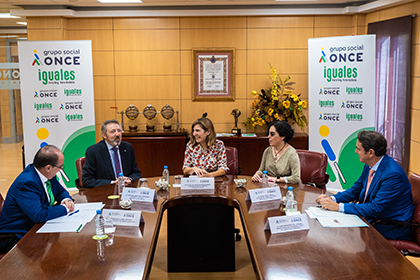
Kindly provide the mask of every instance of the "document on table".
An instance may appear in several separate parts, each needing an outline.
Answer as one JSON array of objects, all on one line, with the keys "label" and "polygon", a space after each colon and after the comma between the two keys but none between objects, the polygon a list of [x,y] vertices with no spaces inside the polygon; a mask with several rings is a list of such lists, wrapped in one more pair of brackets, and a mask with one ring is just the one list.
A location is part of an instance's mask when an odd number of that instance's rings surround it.
[{"label": "document on table", "polygon": [[96,210],[103,208],[105,204],[100,202],[98,203],[89,203],[75,204],[75,211],[71,212],[64,216],[53,219],[46,222],[37,232],[38,233],[68,232],[78,232],[82,230],[84,226],[94,218],[96,214]]},{"label": "document on table", "polygon": [[343,216],[331,216],[317,217],[317,219],[323,227],[368,227],[368,225],[356,215],[347,215]]},{"label": "document on table", "polygon": [[347,214],[335,211],[331,211],[323,209],[319,207],[308,207],[306,212],[310,218],[316,218],[320,223],[324,227],[368,227],[368,225],[356,215]]}]

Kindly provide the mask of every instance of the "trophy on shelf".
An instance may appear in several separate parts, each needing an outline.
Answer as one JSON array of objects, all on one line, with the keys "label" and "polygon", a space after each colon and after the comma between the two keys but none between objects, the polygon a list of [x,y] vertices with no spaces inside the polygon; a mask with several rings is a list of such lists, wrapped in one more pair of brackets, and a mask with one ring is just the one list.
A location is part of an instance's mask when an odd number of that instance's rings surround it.
[{"label": "trophy on shelf", "polygon": [[238,109],[233,109],[231,113],[232,116],[233,114],[235,121],[235,126],[231,131],[231,133],[236,135],[239,136],[241,135],[241,129],[238,128],[238,119],[241,114],[241,111]]},{"label": "trophy on shelf", "polygon": [[136,132],[137,130],[137,125],[134,123],[133,122],[138,116],[139,115],[139,111],[138,108],[133,105],[129,105],[125,112],[126,117],[131,121],[131,124],[129,126],[129,132]]},{"label": "trophy on shelf", "polygon": [[[129,132],[137,132],[137,125],[135,125],[134,121],[138,116],[139,114],[143,114],[146,119],[149,120],[146,124],[146,132],[153,132],[155,129],[154,123],[148,122],[154,118],[155,118],[156,114],[160,113],[164,119],[168,120],[172,118],[175,112],[173,108],[167,104],[162,107],[161,111],[157,111],[152,105],[147,105],[141,113],[138,108],[133,105],[129,105],[125,111],[118,112],[116,113],[121,114],[121,125],[124,129],[124,117],[123,119],[124,113],[130,121]],[[170,122],[163,122],[163,132],[171,132],[172,126]],[[179,123],[179,110],[176,111],[177,117],[177,132],[180,132]],[[110,107],[116,109],[116,107]]]}]

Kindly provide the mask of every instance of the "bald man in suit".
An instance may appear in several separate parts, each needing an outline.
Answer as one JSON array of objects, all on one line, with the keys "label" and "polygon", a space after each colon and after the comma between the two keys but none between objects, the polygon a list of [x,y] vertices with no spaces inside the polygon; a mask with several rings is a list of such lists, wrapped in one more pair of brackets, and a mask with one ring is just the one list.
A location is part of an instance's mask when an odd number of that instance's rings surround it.
[{"label": "bald man in suit", "polygon": [[118,170],[124,175],[125,184],[130,184],[132,180],[141,178],[141,173],[136,162],[134,150],[131,144],[126,142],[121,142],[122,134],[122,130],[118,120],[108,120],[103,123],[101,128],[103,140],[91,146],[86,150],[82,176],[83,187],[96,187],[112,183],[118,178]]}]

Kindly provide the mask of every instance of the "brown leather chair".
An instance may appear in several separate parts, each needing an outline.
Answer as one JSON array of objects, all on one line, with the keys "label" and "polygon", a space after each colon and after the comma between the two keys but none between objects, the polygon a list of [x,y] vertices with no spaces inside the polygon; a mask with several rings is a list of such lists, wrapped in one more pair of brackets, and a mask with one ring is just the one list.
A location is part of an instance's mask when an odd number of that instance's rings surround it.
[{"label": "brown leather chair", "polygon": [[234,147],[226,146],[225,149],[226,149],[227,163],[229,170],[226,174],[227,175],[239,175],[240,173],[240,168],[238,165],[238,150]]},{"label": "brown leather chair", "polygon": [[402,222],[394,221],[395,224],[399,224],[403,226],[411,226],[413,229],[412,241],[406,240],[388,240],[392,245],[402,253],[405,255],[411,255],[415,256],[420,257],[420,196],[420,176],[417,174],[412,174],[409,178],[410,183],[411,183],[413,199],[414,203],[415,209],[413,213],[412,222],[410,223],[406,223]]},{"label": "brown leather chair", "polygon": [[83,166],[85,162],[85,157],[81,157],[76,160],[76,168],[78,177],[75,181],[76,185],[76,187],[83,187],[82,178]]},{"label": "brown leather chair", "polygon": [[325,185],[328,183],[329,177],[326,173],[327,163],[328,165],[328,159],[325,153],[321,153],[312,151],[304,150],[297,150],[298,155],[300,160],[301,172],[301,179],[302,183],[314,186],[321,188],[325,188]]},{"label": "brown leather chair", "polygon": [[2,195],[1,194],[0,192],[0,215],[4,204],[4,199]]}]

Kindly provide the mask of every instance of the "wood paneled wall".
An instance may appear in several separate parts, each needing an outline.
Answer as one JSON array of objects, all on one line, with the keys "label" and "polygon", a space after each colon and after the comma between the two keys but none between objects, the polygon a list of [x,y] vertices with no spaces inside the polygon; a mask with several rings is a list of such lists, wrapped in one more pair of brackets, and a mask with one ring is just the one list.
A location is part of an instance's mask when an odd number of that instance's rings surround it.
[{"label": "wood paneled wall", "polygon": [[[289,74],[296,83],[296,93],[301,93],[304,100],[308,98],[308,58],[307,42],[308,38],[366,34],[368,23],[407,15],[415,13],[420,14],[420,0],[411,3],[367,14],[328,16],[271,16],[249,17],[196,17],[150,18],[93,18],[83,19],[52,17],[28,18],[28,40],[92,40],[95,99],[95,112],[97,131],[97,139],[101,139],[99,127],[103,120],[117,117],[116,110],[109,107],[117,106],[120,111],[132,104],[141,110],[149,103],[159,110],[167,103],[180,112],[181,126],[190,130],[190,124],[204,112],[214,121],[216,132],[229,132],[234,125],[234,120],[230,113],[233,108],[239,108],[242,113],[239,119],[241,124],[251,112],[251,104],[255,98],[250,91],[270,86],[269,73],[269,63],[276,67],[278,74],[284,77]],[[192,102],[191,97],[191,49],[195,47],[234,47],[236,51],[236,100],[232,102]],[[420,157],[415,157],[420,151],[420,133],[414,125],[420,120],[420,63],[416,63],[420,58],[420,30],[419,20],[414,18],[412,90],[413,94],[412,115],[412,130],[410,172],[420,173]],[[153,121],[157,129],[161,129],[164,119],[159,114]],[[135,120],[141,129],[145,128],[146,119],[141,115]],[[262,132],[266,128],[258,128],[257,132]],[[175,117],[170,121],[175,125]]]}]

